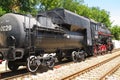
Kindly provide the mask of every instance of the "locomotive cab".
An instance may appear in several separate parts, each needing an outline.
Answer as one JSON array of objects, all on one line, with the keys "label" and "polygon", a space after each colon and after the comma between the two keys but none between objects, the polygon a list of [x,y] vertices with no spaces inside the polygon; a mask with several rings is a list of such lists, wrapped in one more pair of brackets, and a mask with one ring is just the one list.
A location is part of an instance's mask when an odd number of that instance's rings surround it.
[{"label": "locomotive cab", "polygon": [[98,26],[97,22],[91,19],[90,22],[90,24],[91,28],[90,26],[91,30],[92,41],[98,39]]}]

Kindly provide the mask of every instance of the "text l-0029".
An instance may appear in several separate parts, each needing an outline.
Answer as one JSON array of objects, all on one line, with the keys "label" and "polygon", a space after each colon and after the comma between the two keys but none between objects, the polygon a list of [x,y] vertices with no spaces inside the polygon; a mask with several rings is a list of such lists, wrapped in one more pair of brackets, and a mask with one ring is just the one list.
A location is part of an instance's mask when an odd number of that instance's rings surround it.
[{"label": "text l-0029", "polygon": [[12,29],[12,25],[3,25],[5,26],[0,26],[0,31],[11,31]]}]

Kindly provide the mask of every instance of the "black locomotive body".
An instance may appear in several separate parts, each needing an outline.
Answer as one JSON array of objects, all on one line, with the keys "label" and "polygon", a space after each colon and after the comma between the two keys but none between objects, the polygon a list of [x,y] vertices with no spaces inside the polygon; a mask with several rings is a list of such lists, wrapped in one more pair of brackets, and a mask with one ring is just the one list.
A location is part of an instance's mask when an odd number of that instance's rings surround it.
[{"label": "black locomotive body", "polygon": [[43,12],[39,12],[36,18],[30,17],[32,16],[27,16],[23,15],[10,13],[3,15],[0,19],[0,58],[3,60],[7,60],[8,62],[8,66],[12,71],[17,70],[19,66],[24,65],[27,63],[27,67],[29,71],[34,72],[37,70],[39,65],[45,65],[51,68],[54,66],[55,60],[54,56],[50,54],[49,56],[49,54],[45,56],[44,54],[47,53],[56,53],[56,58],[60,61],[64,58],[71,59],[76,62],[77,61],[84,60],[85,56],[93,55],[99,53],[108,52],[106,51],[111,51],[113,48],[111,40],[111,34],[109,30],[103,25],[87,18],[83,17],[64,9],[56,9],[52,10]]}]

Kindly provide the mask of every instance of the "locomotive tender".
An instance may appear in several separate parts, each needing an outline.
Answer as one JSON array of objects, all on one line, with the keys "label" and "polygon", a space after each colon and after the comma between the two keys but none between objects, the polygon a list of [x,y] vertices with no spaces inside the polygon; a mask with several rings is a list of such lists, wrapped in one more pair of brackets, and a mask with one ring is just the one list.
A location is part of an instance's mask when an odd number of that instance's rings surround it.
[{"label": "locomotive tender", "polygon": [[[36,71],[40,65],[44,65],[48,67],[49,68],[53,68],[53,67],[55,63],[55,57],[49,53],[56,53],[56,58],[60,61],[64,58],[71,60],[71,59],[75,62],[79,61],[84,60],[86,56],[90,56],[105,52],[110,51],[113,49],[113,45],[111,39],[112,36],[109,30],[103,25],[102,24],[89,19],[64,9],[58,8],[53,10],[43,12],[39,12],[36,18],[29,16],[18,14],[13,13],[9,13],[4,15],[0,18],[0,60],[7,60],[8,62],[8,68],[13,71],[17,70],[19,66],[23,65],[27,66],[28,70],[32,72]],[[43,54],[48,53],[48,55]]]}]

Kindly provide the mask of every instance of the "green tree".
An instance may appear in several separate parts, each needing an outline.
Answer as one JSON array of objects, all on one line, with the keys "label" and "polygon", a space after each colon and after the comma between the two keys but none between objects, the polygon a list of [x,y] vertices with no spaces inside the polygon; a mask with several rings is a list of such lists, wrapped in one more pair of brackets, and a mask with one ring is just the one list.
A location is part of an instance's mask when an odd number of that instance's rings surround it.
[{"label": "green tree", "polygon": [[20,12],[25,13],[29,13],[29,12],[34,15],[37,13],[37,10],[36,6],[39,5],[40,1],[39,3],[39,0],[19,0],[20,8]]},{"label": "green tree", "polygon": [[80,8],[79,7],[83,2],[83,0],[62,0],[62,8],[69,10],[78,14],[78,12]]},{"label": "green tree", "polygon": [[45,10],[43,11],[53,9],[59,7],[61,7],[62,3],[61,5],[62,0],[40,0],[39,10],[40,9],[41,10]]},{"label": "green tree", "polygon": [[84,16],[88,18],[90,18],[91,14],[90,15],[91,11],[90,8],[88,6],[80,4],[78,7],[77,13],[82,16]]},{"label": "green tree", "polygon": [[120,40],[120,26],[116,25],[110,28],[110,29],[113,35],[113,38],[117,40]]},{"label": "green tree", "polygon": [[102,9],[101,11],[99,7],[94,7],[90,8],[91,10],[90,14],[90,18],[91,18],[98,22],[104,23],[107,27],[111,27],[111,24],[109,12],[107,12],[106,10]]},{"label": "green tree", "polygon": [[39,4],[40,8],[39,6],[40,10],[50,10],[56,8],[64,8],[68,10],[76,12],[75,11],[79,9],[77,9],[79,5],[79,4],[83,2],[83,0],[40,0],[40,6]]},{"label": "green tree", "polygon": [[4,11],[0,6],[0,16],[1,16],[7,12],[5,11]]},{"label": "green tree", "polygon": [[2,8],[3,9],[8,13],[8,12],[12,12],[25,13],[29,12],[34,14],[35,13],[37,12],[36,5],[40,4],[39,3],[39,0],[0,0],[0,5]]}]

